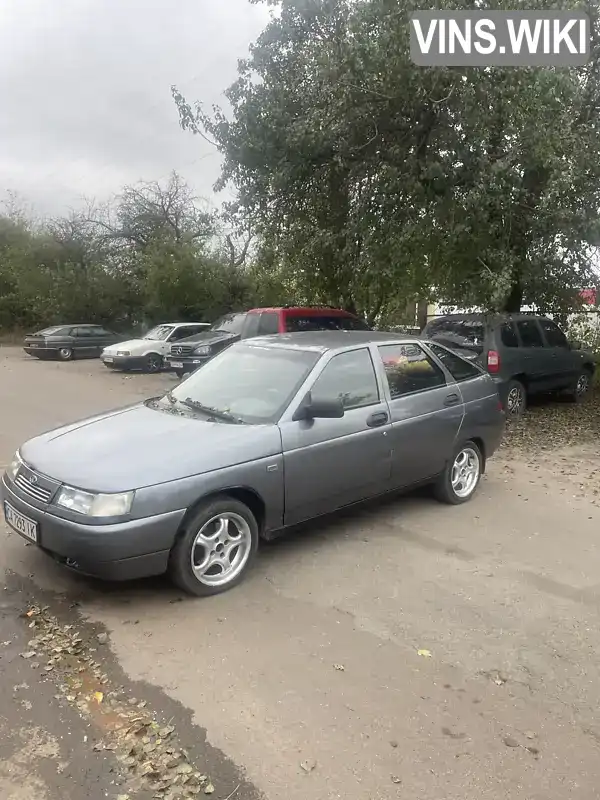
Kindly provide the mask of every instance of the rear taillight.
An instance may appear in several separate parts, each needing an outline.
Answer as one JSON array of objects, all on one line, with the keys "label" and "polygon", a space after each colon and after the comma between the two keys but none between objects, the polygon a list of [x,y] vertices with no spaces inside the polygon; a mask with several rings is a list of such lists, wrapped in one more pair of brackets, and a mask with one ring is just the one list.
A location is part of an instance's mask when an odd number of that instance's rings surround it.
[{"label": "rear taillight", "polygon": [[498,373],[500,368],[500,357],[498,352],[493,350],[489,350],[487,358],[487,366],[488,372],[493,373]]}]

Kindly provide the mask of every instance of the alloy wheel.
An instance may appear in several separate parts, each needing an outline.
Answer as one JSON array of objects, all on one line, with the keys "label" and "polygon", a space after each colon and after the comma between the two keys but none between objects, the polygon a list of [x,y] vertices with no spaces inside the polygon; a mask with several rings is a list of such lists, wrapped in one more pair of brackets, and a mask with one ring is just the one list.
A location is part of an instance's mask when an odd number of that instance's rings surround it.
[{"label": "alloy wheel", "polygon": [[245,567],[252,550],[252,537],[249,525],[239,514],[222,512],[214,516],[203,525],[195,536],[191,550],[191,565],[194,576],[201,583],[210,587],[221,587],[233,581]]},{"label": "alloy wheel", "polygon": [[459,451],[454,461],[451,472],[451,483],[452,489],[457,497],[463,499],[469,497],[472,493],[477,485],[480,476],[481,466],[481,461],[479,453],[472,447],[468,446]]}]

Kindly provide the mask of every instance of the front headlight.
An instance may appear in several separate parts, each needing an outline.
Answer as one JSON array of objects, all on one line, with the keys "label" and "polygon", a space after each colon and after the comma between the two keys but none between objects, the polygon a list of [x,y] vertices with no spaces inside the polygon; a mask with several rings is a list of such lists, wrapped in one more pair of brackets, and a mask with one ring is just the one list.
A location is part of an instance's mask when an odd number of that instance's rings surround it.
[{"label": "front headlight", "polygon": [[200,346],[196,348],[195,348],[193,352],[197,355],[210,355],[210,347],[208,346]]},{"label": "front headlight", "polygon": [[130,351],[122,350],[121,351],[117,351],[117,356],[129,356],[131,355]]},{"label": "front headlight", "polygon": [[23,463],[18,450],[14,455],[12,461],[8,466],[6,471],[10,478],[13,483],[16,478],[19,469]]},{"label": "front headlight", "polygon": [[59,491],[55,502],[59,506],[84,515],[95,517],[109,517],[126,515],[130,511],[134,496],[134,491],[111,494],[100,494],[90,493],[68,486],[63,486]]}]

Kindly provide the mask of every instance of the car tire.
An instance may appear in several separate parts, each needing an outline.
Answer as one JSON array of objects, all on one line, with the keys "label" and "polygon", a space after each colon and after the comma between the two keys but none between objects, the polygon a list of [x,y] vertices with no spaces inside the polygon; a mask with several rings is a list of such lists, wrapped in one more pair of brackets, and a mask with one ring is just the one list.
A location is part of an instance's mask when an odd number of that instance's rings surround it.
[{"label": "car tire", "polygon": [[155,374],[161,371],[163,367],[163,359],[159,354],[155,353],[151,353],[146,355],[145,360],[145,371],[151,374]]},{"label": "car tire", "polygon": [[457,505],[464,503],[471,499],[477,488],[483,471],[484,462],[482,453],[477,444],[470,440],[458,446],[449,460],[444,471],[439,477],[434,487],[435,498],[446,504]]},{"label": "car tire", "polygon": [[[168,568],[169,577],[176,585],[190,595],[201,597],[216,595],[232,588],[243,580],[256,556],[259,539],[259,528],[255,516],[245,504],[233,498],[223,495],[200,504],[183,527],[171,551]],[[228,523],[224,530],[223,523],[226,519]]]},{"label": "car tire", "polygon": [[572,386],[567,390],[566,395],[569,400],[575,403],[581,403],[588,394],[591,387],[592,379],[592,372],[588,369],[582,369],[573,382]]},{"label": "car tire", "polygon": [[177,370],[175,371],[176,377],[180,380],[182,380],[186,374],[185,371],[181,370]]},{"label": "car tire", "polygon": [[507,418],[513,420],[517,420],[522,417],[527,407],[527,394],[525,386],[519,380],[513,379],[508,382],[506,390],[506,400],[504,404],[504,408]]},{"label": "car tire", "polygon": [[74,355],[73,349],[68,347],[63,347],[58,350],[58,356],[59,360],[64,361],[69,361],[73,359]]}]

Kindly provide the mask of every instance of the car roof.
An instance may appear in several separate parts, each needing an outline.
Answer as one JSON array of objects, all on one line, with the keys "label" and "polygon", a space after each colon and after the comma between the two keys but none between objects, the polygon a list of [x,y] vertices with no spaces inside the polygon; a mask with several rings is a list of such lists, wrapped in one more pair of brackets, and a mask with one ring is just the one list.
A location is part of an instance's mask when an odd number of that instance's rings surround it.
[{"label": "car roof", "polygon": [[509,313],[493,312],[467,312],[463,313],[441,314],[429,319],[427,325],[444,319],[453,320],[460,320],[479,321],[488,320],[495,321],[508,320],[537,319],[545,318],[545,315],[532,312]]},{"label": "car roof", "polygon": [[337,350],[342,350],[361,345],[376,344],[395,344],[410,343],[417,344],[422,340],[418,337],[389,332],[361,331],[312,331],[310,332],[298,332],[256,337],[242,341],[241,344],[245,346],[257,346],[287,349],[308,350],[323,352]]},{"label": "car roof", "polygon": [[281,306],[277,307],[262,307],[250,309],[247,313],[279,313],[283,312],[292,316],[302,314],[315,316],[321,314],[326,314],[333,316],[353,317],[356,316],[342,309],[326,306]]},{"label": "car roof", "polygon": [[157,323],[153,327],[168,326],[172,326],[193,325],[203,325],[210,326],[210,323],[193,321],[189,322],[183,322],[179,321],[177,322],[163,322]]}]

